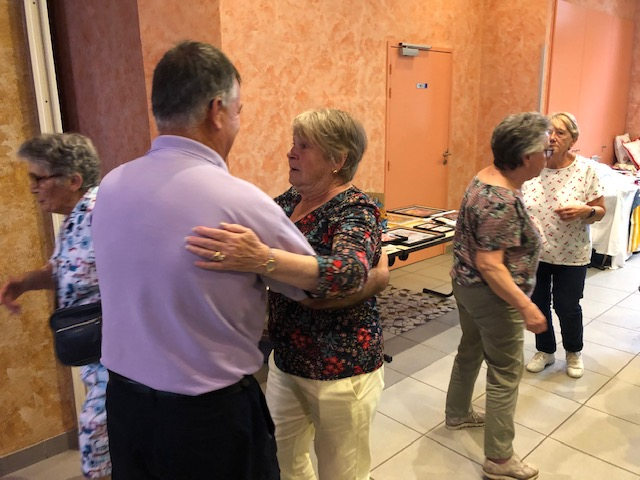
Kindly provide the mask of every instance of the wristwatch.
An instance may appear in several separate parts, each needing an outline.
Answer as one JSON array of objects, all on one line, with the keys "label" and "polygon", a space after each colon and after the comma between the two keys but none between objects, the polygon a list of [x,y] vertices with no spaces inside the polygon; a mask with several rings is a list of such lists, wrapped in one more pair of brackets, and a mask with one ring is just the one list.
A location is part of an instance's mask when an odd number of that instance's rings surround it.
[{"label": "wristwatch", "polygon": [[595,207],[592,207],[590,212],[587,218],[592,218],[594,215],[595,217],[596,211]]},{"label": "wristwatch", "polygon": [[274,255],[273,249],[270,248],[269,251],[268,258],[264,264],[262,265],[264,268],[264,273],[267,275],[273,272],[276,268],[276,263]]}]

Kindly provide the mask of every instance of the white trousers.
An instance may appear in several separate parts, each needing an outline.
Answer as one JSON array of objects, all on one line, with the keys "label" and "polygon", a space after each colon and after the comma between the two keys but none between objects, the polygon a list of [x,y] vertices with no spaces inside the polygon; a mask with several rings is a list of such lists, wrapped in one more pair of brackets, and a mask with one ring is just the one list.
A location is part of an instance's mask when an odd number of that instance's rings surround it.
[{"label": "white trousers", "polygon": [[275,432],[282,480],[315,480],[316,476],[310,458],[311,443],[315,436],[314,446],[318,462],[318,480],[369,480],[371,462],[370,445],[371,428],[384,385],[384,366],[370,373],[337,380],[326,381],[312,380],[285,373],[277,367],[271,353],[266,393],[267,404],[275,424]]}]

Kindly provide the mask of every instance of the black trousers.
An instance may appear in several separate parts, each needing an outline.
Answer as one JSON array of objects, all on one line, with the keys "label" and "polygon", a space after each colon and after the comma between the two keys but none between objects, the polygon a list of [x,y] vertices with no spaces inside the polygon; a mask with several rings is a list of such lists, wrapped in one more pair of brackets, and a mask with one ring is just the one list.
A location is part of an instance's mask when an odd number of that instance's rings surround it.
[{"label": "black trousers", "polygon": [[569,352],[580,352],[583,347],[583,318],[580,304],[583,294],[587,270],[587,266],[570,266],[556,265],[540,262],[538,266],[536,277],[536,285],[531,298],[547,319],[548,329],[544,332],[536,335],[536,350],[548,353],[556,353],[556,338],[552,322],[551,305],[558,316],[561,328],[562,343],[565,350]]},{"label": "black trousers", "polygon": [[236,384],[221,390],[197,396],[181,395],[157,391],[110,372],[106,404],[113,480],[276,480],[280,478],[276,454],[274,427],[258,382],[249,375]]}]

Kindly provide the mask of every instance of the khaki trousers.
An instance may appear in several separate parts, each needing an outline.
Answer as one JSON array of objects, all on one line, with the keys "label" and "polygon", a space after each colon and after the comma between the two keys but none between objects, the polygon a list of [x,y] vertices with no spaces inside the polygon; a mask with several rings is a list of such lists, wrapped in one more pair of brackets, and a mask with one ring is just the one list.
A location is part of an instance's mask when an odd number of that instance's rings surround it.
[{"label": "khaki trousers", "polygon": [[316,476],[310,458],[311,445],[313,440],[318,462],[318,479],[323,480],[369,480],[371,463],[370,446],[370,437],[373,421],[384,385],[384,366],[370,373],[337,380],[326,381],[312,380],[285,373],[276,366],[272,354],[269,359],[269,370],[266,395],[267,403],[276,427],[277,452],[282,480],[315,480]]},{"label": "khaki trousers", "polygon": [[523,349],[524,335],[524,321],[516,309],[512,307],[499,297],[487,286],[466,287],[453,283],[453,291],[458,305],[462,335],[452,371],[447,397],[445,414],[449,417],[466,417],[471,411],[473,388],[483,360],[487,362],[486,411],[484,449],[486,457],[495,459],[510,458],[513,454],[512,444],[515,433],[514,418],[519,386],[524,367]]}]

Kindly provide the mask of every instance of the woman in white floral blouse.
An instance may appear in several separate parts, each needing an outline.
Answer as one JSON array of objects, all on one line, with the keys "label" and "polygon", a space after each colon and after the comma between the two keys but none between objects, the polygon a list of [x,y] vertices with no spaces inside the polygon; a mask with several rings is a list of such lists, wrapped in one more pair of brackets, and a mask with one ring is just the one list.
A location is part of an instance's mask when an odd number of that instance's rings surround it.
[{"label": "woman in white floral blouse", "polygon": [[[51,289],[56,291],[58,307],[66,307],[92,303],[100,300],[93,245],[90,232],[92,213],[100,179],[100,160],[91,140],[79,134],[65,133],[40,135],[21,144],[17,156],[27,164],[31,190],[43,212],[62,214],[65,218],[59,232],[54,252],[48,262],[41,268],[7,280],[0,289],[0,303],[13,313],[20,313],[20,306],[16,301],[22,294],[31,290]],[[108,373],[103,365],[97,362],[81,367],[81,377],[87,388],[87,394],[79,419],[79,441],[82,463],[82,473],[87,478],[110,478],[111,470],[106,423],[105,398]]]}]

